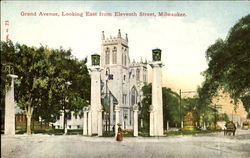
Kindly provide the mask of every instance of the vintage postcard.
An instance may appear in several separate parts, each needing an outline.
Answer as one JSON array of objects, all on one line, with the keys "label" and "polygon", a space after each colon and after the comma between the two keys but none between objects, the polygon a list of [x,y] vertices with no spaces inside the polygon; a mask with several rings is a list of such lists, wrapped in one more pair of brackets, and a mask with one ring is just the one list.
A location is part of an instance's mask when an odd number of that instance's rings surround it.
[{"label": "vintage postcard", "polygon": [[125,157],[136,158],[166,158],[170,157],[183,158],[217,157],[224,158],[250,158],[250,4],[248,0],[239,1],[14,1],[2,0],[1,6],[1,158],[79,158],[83,157],[90,158],[121,158]]}]

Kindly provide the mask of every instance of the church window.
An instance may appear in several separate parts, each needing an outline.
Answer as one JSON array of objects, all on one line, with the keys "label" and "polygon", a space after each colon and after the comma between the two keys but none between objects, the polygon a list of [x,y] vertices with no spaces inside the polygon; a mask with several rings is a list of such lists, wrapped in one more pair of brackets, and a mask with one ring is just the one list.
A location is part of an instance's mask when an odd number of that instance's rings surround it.
[{"label": "church window", "polygon": [[114,47],[112,56],[113,58],[113,64],[117,64],[117,51],[116,47]]},{"label": "church window", "polygon": [[105,52],[105,63],[108,64],[109,64],[110,55],[110,51],[108,47]]},{"label": "church window", "polygon": [[125,104],[126,104],[126,99],[127,95],[125,94],[123,94],[122,103]]},{"label": "church window", "polygon": [[147,80],[147,72],[144,68],[143,78],[143,82],[146,82]]},{"label": "church window", "polygon": [[146,82],[146,74],[144,74],[143,77],[143,82]]},{"label": "church window", "polygon": [[136,71],[136,80],[139,81],[140,77],[140,70],[138,68]]},{"label": "church window", "polygon": [[137,103],[137,91],[134,86],[131,91],[131,104],[133,105]]},{"label": "church window", "polygon": [[122,53],[122,65],[124,65],[124,57]]},{"label": "church window", "polygon": [[126,62],[127,56],[125,54],[125,60],[124,63],[126,67]]}]

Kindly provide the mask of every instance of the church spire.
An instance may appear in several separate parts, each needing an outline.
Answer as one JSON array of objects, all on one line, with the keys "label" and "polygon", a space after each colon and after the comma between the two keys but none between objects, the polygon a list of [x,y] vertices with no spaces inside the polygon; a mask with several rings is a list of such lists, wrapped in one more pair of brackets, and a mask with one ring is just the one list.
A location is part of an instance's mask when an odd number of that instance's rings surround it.
[{"label": "church spire", "polygon": [[121,38],[121,33],[119,28],[118,31],[118,38]]},{"label": "church spire", "polygon": [[126,40],[128,43],[128,34],[126,32]]},{"label": "church spire", "polygon": [[105,40],[104,30],[103,32],[102,30],[102,40]]}]

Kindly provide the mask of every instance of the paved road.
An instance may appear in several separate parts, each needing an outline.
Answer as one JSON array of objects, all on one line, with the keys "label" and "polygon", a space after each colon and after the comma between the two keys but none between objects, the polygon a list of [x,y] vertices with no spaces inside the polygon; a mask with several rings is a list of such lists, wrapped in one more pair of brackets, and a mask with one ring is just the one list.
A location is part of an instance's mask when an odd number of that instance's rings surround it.
[{"label": "paved road", "polygon": [[223,158],[250,158],[250,130],[238,130],[236,136],[223,136],[223,133],[212,134],[208,135],[190,136],[179,136],[154,138],[150,137],[124,138],[123,142],[117,142],[112,138],[87,137],[81,136],[60,136],[38,135],[33,135],[29,136],[25,135],[19,135],[12,137],[1,135],[1,157],[6,158],[81,158],[112,158],[110,157],[119,158],[164,158],[162,157],[171,158],[179,157],[196,158],[212,158],[216,157]]}]

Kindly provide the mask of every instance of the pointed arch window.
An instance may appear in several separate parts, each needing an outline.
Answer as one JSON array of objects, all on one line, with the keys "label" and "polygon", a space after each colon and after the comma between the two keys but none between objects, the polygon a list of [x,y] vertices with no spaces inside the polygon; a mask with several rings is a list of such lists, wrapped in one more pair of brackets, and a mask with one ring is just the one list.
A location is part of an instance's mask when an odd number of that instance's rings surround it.
[{"label": "pointed arch window", "polygon": [[105,53],[105,63],[108,64],[109,64],[110,56],[110,49],[108,48],[106,48]]},{"label": "pointed arch window", "polygon": [[126,67],[127,57],[125,54],[125,58],[124,61],[125,59],[124,64]]},{"label": "pointed arch window", "polygon": [[140,70],[138,68],[136,71],[136,80],[139,81],[140,79]]},{"label": "pointed arch window", "polygon": [[124,65],[126,66],[126,57],[127,49],[125,47],[124,51],[123,64]]},{"label": "pointed arch window", "polygon": [[112,56],[113,60],[113,64],[117,64],[117,51],[116,47],[114,47]]},{"label": "pointed arch window", "polygon": [[137,91],[135,87],[134,86],[131,90],[131,104],[132,106],[137,103]]},{"label": "pointed arch window", "polygon": [[124,57],[122,53],[122,65],[124,65]]}]

